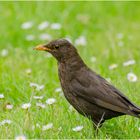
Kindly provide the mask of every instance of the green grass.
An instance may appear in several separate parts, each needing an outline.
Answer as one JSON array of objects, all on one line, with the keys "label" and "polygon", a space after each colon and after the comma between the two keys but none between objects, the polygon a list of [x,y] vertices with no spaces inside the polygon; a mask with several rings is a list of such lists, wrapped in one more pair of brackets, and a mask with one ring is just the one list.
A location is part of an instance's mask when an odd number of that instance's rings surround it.
[{"label": "green grass", "polygon": [[[77,47],[80,54],[88,66],[106,78],[110,77],[113,84],[117,87],[134,102],[139,105],[140,97],[140,46],[139,42],[140,38],[140,15],[139,17],[140,9],[140,2],[0,2],[0,14],[1,12],[0,21],[0,51],[3,49],[8,49],[9,53],[7,57],[0,57],[0,93],[4,94],[5,98],[0,100],[0,122],[5,119],[9,119],[13,122],[9,125],[0,126],[0,138],[3,139],[14,138],[18,135],[22,134],[29,138],[49,138],[64,139],[68,138],[81,139],[92,139],[94,138],[103,139],[107,138],[116,139],[140,138],[140,133],[138,129],[140,126],[140,120],[130,116],[125,116],[112,119],[107,121],[100,130],[97,136],[95,136],[91,121],[78,114],[76,111],[69,111],[69,104],[64,97],[61,96],[57,93],[55,93],[55,89],[60,86],[57,74],[57,64],[55,59],[51,58],[44,58],[45,52],[36,52],[31,49],[38,44],[46,42],[38,39],[29,42],[25,40],[25,36],[29,34],[34,34],[37,38],[40,33],[46,33],[52,35],[53,39],[66,37],[67,35],[70,36],[73,41],[81,35],[86,36],[87,40],[87,47]],[[30,101],[32,94],[37,95],[45,95],[41,103],[45,103],[46,99],[50,97],[55,97],[57,101],[53,106],[48,106],[44,109],[38,109],[35,105],[37,101],[32,98],[32,106],[29,111],[21,109],[22,104]],[[62,24],[62,29],[57,31],[52,30],[48,28],[43,31],[39,31],[37,28],[38,24],[46,20],[52,23],[57,22]],[[41,126],[51,122],[55,125],[52,129],[44,131],[40,128],[31,129],[34,124],[39,123]],[[28,84],[32,82],[45,85],[45,89],[39,92],[34,91]],[[135,83],[130,83],[126,77],[130,71],[134,72],[138,77],[138,81]],[[27,21],[33,21],[35,26],[28,30],[21,30],[21,24]],[[117,45],[118,40],[115,35],[119,33],[125,34],[122,40],[124,44],[123,48]],[[127,67],[122,66],[123,62],[130,59],[135,59],[137,64]],[[82,131],[73,133],[72,128],[78,125],[83,125],[84,127]],[[89,18],[86,22],[77,20],[77,16],[79,14]],[[118,63],[118,68],[111,71],[107,67],[113,63]],[[11,110],[5,110],[5,104],[12,103],[15,107]],[[26,68],[32,68],[32,73],[30,76],[25,73]],[[90,59],[94,55],[97,59],[96,63],[91,62]],[[61,131],[58,130],[59,127],[63,127]]]}]

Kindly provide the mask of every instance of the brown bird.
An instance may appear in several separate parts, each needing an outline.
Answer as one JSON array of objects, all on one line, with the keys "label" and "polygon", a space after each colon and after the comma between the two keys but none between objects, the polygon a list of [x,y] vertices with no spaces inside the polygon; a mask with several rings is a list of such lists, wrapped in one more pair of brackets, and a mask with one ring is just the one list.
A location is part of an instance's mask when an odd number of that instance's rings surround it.
[{"label": "brown bird", "polygon": [[64,39],[58,39],[60,40],[55,40],[45,45],[40,45],[35,48],[37,50],[41,50],[46,51],[50,53],[55,57],[58,62],[58,65],[59,77],[64,94],[66,98],[73,107],[81,114],[89,118],[93,121],[94,127],[97,128],[101,126],[105,120],[111,119],[111,118],[123,115],[129,115],[134,116],[140,118],[140,108],[138,107],[133,103],[124,95],[121,92],[99,75],[97,74],[89,68],[88,68],[79,55],[76,49],[71,43]]}]

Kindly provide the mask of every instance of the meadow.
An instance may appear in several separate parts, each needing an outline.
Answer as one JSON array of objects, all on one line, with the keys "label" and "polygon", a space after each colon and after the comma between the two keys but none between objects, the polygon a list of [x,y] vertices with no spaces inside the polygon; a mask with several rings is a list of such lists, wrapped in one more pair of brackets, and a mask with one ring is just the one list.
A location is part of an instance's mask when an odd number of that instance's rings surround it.
[{"label": "meadow", "polygon": [[[140,138],[140,119],[129,116],[123,116],[106,121],[99,131],[98,135],[94,135],[95,132],[92,126],[91,121],[77,113],[66,100],[60,88],[60,83],[58,78],[57,63],[55,59],[45,52],[40,52],[33,50],[36,45],[49,42],[51,40],[61,38],[67,38],[76,46],[80,55],[89,67],[107,79],[119,89],[130,99],[135,103],[140,106],[140,29],[140,2],[0,2],[0,58],[0,139],[12,139],[21,136],[32,139],[102,139],[127,139],[131,138],[138,139]],[[76,127],[79,126],[79,131]]]}]

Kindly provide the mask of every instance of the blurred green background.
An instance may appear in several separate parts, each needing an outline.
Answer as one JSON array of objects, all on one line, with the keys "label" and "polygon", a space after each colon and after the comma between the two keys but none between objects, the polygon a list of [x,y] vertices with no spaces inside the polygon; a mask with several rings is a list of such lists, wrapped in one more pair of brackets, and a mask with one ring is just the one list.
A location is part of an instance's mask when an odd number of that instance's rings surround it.
[{"label": "blurred green background", "polygon": [[[73,44],[77,44],[77,48],[81,56],[89,67],[106,78],[110,78],[112,83],[122,91],[132,100],[139,105],[140,93],[140,84],[139,80],[140,74],[140,46],[139,42],[140,38],[140,2],[0,2],[0,74],[0,93],[4,95],[4,99],[0,99],[0,123],[5,119],[12,120],[11,124],[0,125],[0,138],[14,138],[19,135],[24,135],[28,138],[88,138],[117,138],[115,139],[124,138],[140,138],[140,133],[139,131],[140,123],[139,119],[128,116],[124,116],[107,121],[100,130],[97,136],[94,135],[94,131],[91,122],[74,111],[69,111],[69,104],[64,97],[55,92],[55,89],[60,86],[57,74],[57,63],[54,59],[44,52],[39,52],[33,51],[33,47],[41,43],[46,43],[53,39],[64,38],[70,39]],[[36,100],[32,99],[33,95],[44,96],[44,98],[39,102],[45,104],[46,99],[53,97],[58,101],[53,105],[51,106],[46,105],[45,109],[36,108]],[[41,91],[36,91],[29,86],[30,82],[34,82],[39,84],[43,84],[46,87]],[[135,83],[128,81],[127,75],[130,71],[136,74],[138,79]],[[124,62],[133,58],[137,64],[126,67],[122,66]],[[42,125],[49,124],[47,123],[52,122],[54,126],[51,130],[42,131]],[[31,108],[28,110],[22,110],[21,104],[31,102]],[[72,128],[78,125],[84,126],[83,130],[79,132],[73,132]],[[39,24],[46,22],[47,20],[48,26],[45,27],[47,28],[39,29]],[[108,67],[112,64],[116,64],[119,66],[115,69],[109,71]],[[10,110],[5,109],[5,105],[12,104],[14,107]],[[37,123],[41,126],[32,129]],[[83,44],[77,43],[79,40],[84,42]],[[30,74],[27,73],[27,69],[31,70]],[[24,26],[28,24],[29,28]],[[58,130],[61,126],[62,130]]]}]

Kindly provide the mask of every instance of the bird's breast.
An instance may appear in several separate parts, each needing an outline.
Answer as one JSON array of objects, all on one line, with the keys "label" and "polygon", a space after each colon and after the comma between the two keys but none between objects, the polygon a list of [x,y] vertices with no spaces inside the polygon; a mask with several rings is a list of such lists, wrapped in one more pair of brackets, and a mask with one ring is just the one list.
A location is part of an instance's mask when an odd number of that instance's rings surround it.
[{"label": "bird's breast", "polygon": [[72,99],[73,101],[73,95],[70,88],[71,80],[73,76],[73,74],[67,66],[63,64],[58,64],[58,73],[61,85],[63,91],[65,96],[70,103]]},{"label": "bird's breast", "polygon": [[58,67],[58,73],[60,81],[62,88],[64,91],[64,93],[66,89],[67,91],[69,88],[69,86],[70,76],[66,66],[63,64],[59,64]]}]

